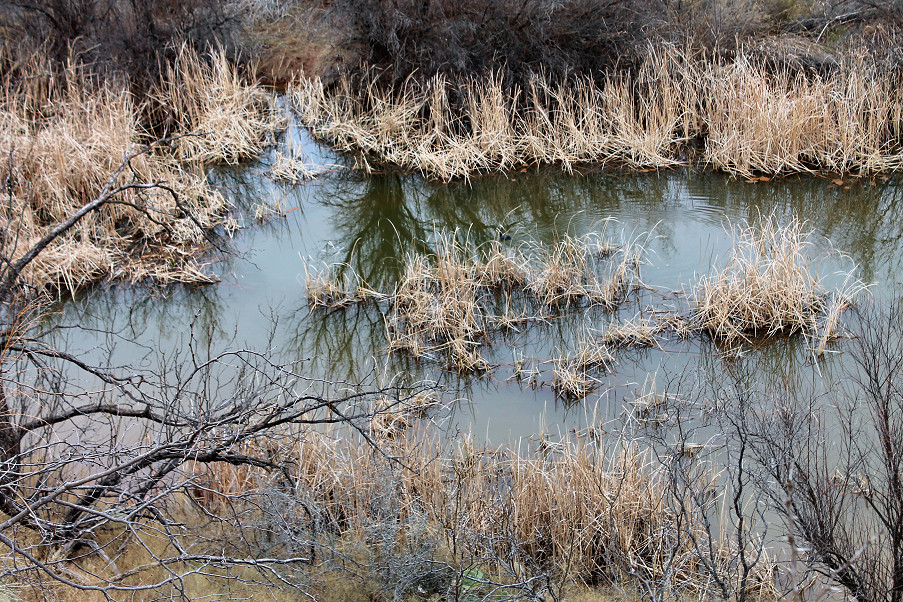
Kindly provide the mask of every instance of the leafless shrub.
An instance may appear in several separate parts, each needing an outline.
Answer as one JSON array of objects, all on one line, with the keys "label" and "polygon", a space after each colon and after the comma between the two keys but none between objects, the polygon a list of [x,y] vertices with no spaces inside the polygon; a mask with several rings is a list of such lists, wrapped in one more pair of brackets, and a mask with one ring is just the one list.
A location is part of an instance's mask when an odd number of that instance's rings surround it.
[{"label": "leafless shrub", "polygon": [[175,3],[164,0],[41,0],[33,3],[6,3],[0,17],[0,22],[9,36],[18,36],[16,43],[30,52],[45,50],[49,54],[54,68],[65,66],[70,59],[99,72],[130,80],[138,97],[159,79],[161,66],[175,58],[178,48],[186,44],[201,53],[211,46],[228,46],[241,23],[243,16],[238,3],[220,0],[205,0]]}]

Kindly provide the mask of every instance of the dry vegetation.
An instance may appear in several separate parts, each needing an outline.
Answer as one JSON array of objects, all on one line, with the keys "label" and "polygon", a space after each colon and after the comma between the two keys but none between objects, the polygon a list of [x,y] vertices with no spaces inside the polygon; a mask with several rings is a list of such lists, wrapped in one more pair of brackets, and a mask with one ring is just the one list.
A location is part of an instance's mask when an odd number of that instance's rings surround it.
[{"label": "dry vegetation", "polygon": [[822,321],[822,332],[817,350],[821,355],[827,340],[835,336],[839,323],[839,314],[865,286],[860,281],[854,280],[850,271],[843,289],[835,291],[829,309],[829,292],[822,283],[824,276],[815,272],[815,260],[808,251],[810,244],[802,222],[794,220],[780,227],[773,217],[766,217],[751,225],[733,228],[734,248],[725,265],[713,274],[702,277],[693,291],[695,324],[699,328],[728,343],[746,339],[752,334],[771,336],[780,332],[787,333],[802,332],[812,335],[817,333]]},{"label": "dry vegetation", "polygon": [[102,278],[207,283],[213,279],[203,267],[203,251],[208,247],[206,233],[225,223],[226,199],[206,181],[205,164],[218,161],[232,162],[258,154],[284,120],[273,106],[270,96],[243,81],[221,51],[203,57],[184,48],[153,93],[155,116],[165,123],[165,133],[172,141],[142,146],[150,138],[141,117],[146,113],[123,84],[101,79],[75,64],[58,73],[38,54],[22,61],[7,72],[0,104],[0,153],[5,158],[0,168],[5,200],[0,217],[8,227],[0,242],[4,256],[14,260],[60,222],[107,190],[126,187],[113,201],[84,219],[73,230],[60,237],[31,264],[25,277],[32,286],[59,288],[72,292]]},{"label": "dry vegetation", "polygon": [[491,368],[479,350],[491,341],[492,331],[515,329],[522,324],[549,320],[553,311],[578,303],[615,309],[640,285],[639,270],[642,255],[633,244],[617,251],[598,233],[578,238],[567,235],[549,248],[532,244],[509,249],[495,241],[475,249],[465,241],[458,241],[457,232],[439,235],[435,258],[417,254],[409,258],[405,273],[390,296],[392,308],[387,324],[390,351],[406,351],[413,356],[446,358],[448,365],[459,372],[482,372]]},{"label": "dry vegetation", "polygon": [[[615,363],[618,352],[661,346],[663,338],[684,339],[703,333],[733,347],[756,338],[801,333],[810,338],[810,349],[820,357],[842,333],[841,316],[868,286],[856,277],[856,267],[843,274],[820,273],[832,252],[817,255],[803,223],[795,218],[781,226],[773,215],[729,228],[733,246],[725,260],[694,282],[676,311],[645,312],[625,320],[618,310],[640,289],[655,290],[641,282],[640,273],[650,236],[641,236],[620,246],[612,245],[603,231],[580,236],[565,235],[557,242],[547,245],[532,243],[507,244],[494,240],[475,246],[462,231],[437,233],[434,254],[409,254],[404,270],[393,290],[384,294],[368,288],[347,264],[305,262],[307,298],[311,308],[335,309],[372,301],[384,303],[388,351],[435,362],[459,373],[485,373],[493,368],[482,352],[507,333],[520,332],[566,317],[562,311],[574,308],[587,327],[556,358],[532,360],[533,368],[525,370],[525,359],[514,363],[515,377],[550,375],[548,383],[562,399],[582,399],[603,385],[603,377]],[[592,308],[602,308],[612,319],[601,326]],[[843,282],[832,286],[826,282],[843,277]],[[539,378],[526,379],[535,386]]]},{"label": "dry vegetation", "polygon": [[494,75],[458,82],[438,76],[424,83],[411,79],[390,90],[380,85],[375,73],[362,76],[363,83],[347,78],[330,87],[315,79],[303,80],[292,88],[293,103],[314,134],[346,151],[364,154],[363,167],[373,163],[394,165],[445,181],[491,171],[506,171],[539,164],[555,164],[570,172],[582,164],[623,165],[635,168],[663,168],[694,162],[747,177],[757,174],[775,175],[799,172],[836,172],[862,175],[903,169],[900,145],[903,122],[900,74],[864,56],[854,56],[827,75],[811,75],[789,66],[774,66],[752,54],[741,54],[726,62],[694,58],[689,52],[670,46],[650,46],[645,60],[635,75],[612,75],[556,82],[537,74],[523,87],[507,87]]},{"label": "dry vegetation", "polygon": [[[326,552],[321,569],[330,570],[326,558],[338,551],[367,566],[382,590],[380,598],[405,599],[413,593],[447,595],[478,569],[488,588],[471,583],[473,595],[507,583],[513,588],[501,597],[514,596],[523,583],[535,580],[534,595],[541,593],[545,583],[556,596],[578,589],[576,585],[617,586],[631,592],[638,581],[663,583],[686,599],[704,597],[711,585],[697,557],[689,532],[705,538],[701,525],[679,524],[670,508],[665,474],[632,445],[604,447],[592,438],[579,435],[558,441],[522,445],[518,450],[480,448],[466,440],[442,444],[416,424],[424,408],[417,404],[411,407],[396,407],[370,431],[384,453],[404,459],[405,467],[394,466],[363,441],[326,432],[307,432],[298,443],[277,453],[292,460],[291,488],[306,508],[317,508],[316,517],[300,506],[288,519],[296,545],[322,546]],[[265,472],[219,465],[216,475],[205,473],[204,496],[196,499],[213,513],[219,503],[233,503],[236,495],[273,486]],[[768,563],[763,563],[749,585],[749,593],[770,600],[775,596]],[[277,540],[285,526],[266,525]],[[728,560],[730,542],[715,542]]]}]

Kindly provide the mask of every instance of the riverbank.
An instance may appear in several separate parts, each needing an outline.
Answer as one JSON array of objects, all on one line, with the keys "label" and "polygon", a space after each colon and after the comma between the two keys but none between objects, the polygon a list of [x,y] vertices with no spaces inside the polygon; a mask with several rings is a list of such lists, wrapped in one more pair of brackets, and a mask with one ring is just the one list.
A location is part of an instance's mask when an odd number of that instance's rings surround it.
[{"label": "riverbank", "polygon": [[331,87],[316,79],[303,80],[291,88],[291,97],[303,121],[319,139],[355,156],[364,170],[400,169],[443,181],[470,178],[489,173],[508,173],[553,164],[568,172],[600,166],[617,166],[635,169],[663,169],[687,165],[727,172],[747,179],[800,173],[866,177],[903,170],[901,72],[881,65],[865,54],[848,56],[827,75],[806,75],[788,66],[776,67],[744,51],[728,61],[695,58],[688,49],[650,45],[638,72],[597,78],[581,78],[557,83],[542,75],[534,76],[527,87],[507,86],[494,74],[455,82],[440,76],[423,83],[410,79],[397,89],[382,88],[377,71],[368,73],[357,81],[345,77]]}]

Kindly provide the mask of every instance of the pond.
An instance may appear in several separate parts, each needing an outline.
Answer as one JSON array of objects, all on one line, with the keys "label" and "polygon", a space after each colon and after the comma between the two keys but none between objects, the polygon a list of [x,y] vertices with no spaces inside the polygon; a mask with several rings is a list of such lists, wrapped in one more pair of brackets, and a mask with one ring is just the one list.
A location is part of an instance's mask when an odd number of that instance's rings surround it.
[{"label": "pond", "polygon": [[[470,432],[478,440],[498,444],[605,423],[620,416],[634,396],[661,385],[669,375],[699,369],[716,371],[739,354],[754,361],[761,377],[773,381],[817,374],[829,382],[843,362],[844,339],[831,344],[825,358],[816,358],[811,340],[800,335],[774,337],[728,349],[705,335],[658,337],[656,346],[620,351],[586,399],[564,400],[552,386],[554,359],[572,353],[580,340],[612,324],[688,313],[692,288],[701,276],[723,264],[733,245],[731,228],[770,215],[780,224],[799,218],[810,233],[807,253],[828,288],[841,285],[849,271],[871,288],[858,298],[888,299],[901,283],[903,183],[891,177],[846,181],[807,177],[752,182],[696,170],[630,172],[594,170],[570,175],[550,170],[486,176],[467,182],[434,185],[415,175],[364,174],[296,128],[289,131],[277,151],[304,155],[305,164],[329,166],[317,179],[294,184],[275,183],[264,174],[274,157],[215,175],[235,205],[236,217],[245,226],[222,243],[229,253],[211,266],[222,282],[208,287],[156,290],[122,285],[98,287],[62,305],[58,320],[83,327],[65,343],[74,352],[100,358],[115,344],[114,364],[148,361],[149,351],[185,348],[189,331],[214,348],[238,347],[271,352],[277,361],[304,359],[306,375],[354,383],[373,376],[403,374],[411,380],[434,380],[443,384],[446,409],[439,419],[454,432]],[[433,252],[440,234],[451,232],[475,245],[492,242],[509,249],[548,247],[563,237],[598,233],[617,248],[632,242],[642,247],[641,286],[615,309],[576,304],[492,337],[481,349],[491,368],[486,374],[460,374],[447,370],[441,361],[419,360],[388,350],[386,325],[390,310],[384,301],[328,310],[309,307],[304,269],[338,262],[376,291],[390,292],[412,254]]]}]

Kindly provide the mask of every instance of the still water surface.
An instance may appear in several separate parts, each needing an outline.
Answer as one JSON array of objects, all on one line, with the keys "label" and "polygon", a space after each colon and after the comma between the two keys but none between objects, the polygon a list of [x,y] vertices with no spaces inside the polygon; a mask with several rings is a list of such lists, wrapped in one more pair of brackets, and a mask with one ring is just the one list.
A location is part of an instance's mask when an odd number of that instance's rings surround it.
[{"label": "still water surface", "polygon": [[[605,323],[669,311],[686,312],[692,283],[721,263],[732,247],[728,228],[773,213],[782,223],[797,216],[812,231],[810,253],[828,284],[842,282],[842,273],[857,265],[857,277],[873,285],[869,295],[881,301],[894,294],[903,277],[903,181],[879,179],[837,186],[829,180],[812,177],[751,183],[721,175],[688,170],[643,173],[597,172],[569,175],[551,171],[485,177],[469,183],[431,184],[414,175],[368,175],[341,166],[348,163],[294,129],[283,144],[305,152],[307,163],[337,166],[318,179],[295,186],[272,183],[264,174],[268,160],[219,175],[245,226],[226,243],[231,255],[213,266],[222,279],[216,286],[155,291],[125,286],[101,287],[63,305],[61,319],[89,329],[66,343],[83,354],[100,357],[115,342],[114,364],[124,364],[146,356],[149,350],[184,347],[190,329],[216,346],[271,350],[280,361],[304,358],[308,375],[355,382],[376,371],[443,382],[449,409],[443,423],[496,444],[546,432],[554,433],[616,418],[635,392],[666,375],[695,369],[720,370],[724,351],[705,337],[661,339],[661,348],[621,352],[602,386],[584,401],[564,403],[552,391],[549,359],[569,353],[582,334],[603,328]],[[342,261],[352,267],[372,288],[389,292],[407,255],[414,251],[428,252],[437,232],[460,230],[474,243],[501,238],[507,246],[529,242],[552,243],[566,233],[580,235],[604,228],[611,241],[648,240],[641,276],[648,289],[636,294],[616,312],[573,308],[546,323],[494,338],[483,354],[496,367],[489,375],[461,377],[444,371],[438,364],[420,363],[386,354],[385,305],[373,304],[329,312],[309,310],[303,277],[305,261]],[[843,340],[834,345],[827,358],[815,362],[808,341],[796,335],[743,349],[766,380],[784,379],[816,373],[829,381],[843,361]],[[513,378],[517,361],[541,371],[533,385]],[[258,222],[252,214],[262,204],[280,207],[285,215]],[[93,335],[90,329],[111,329],[116,335]]]}]

